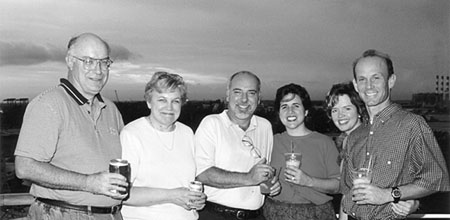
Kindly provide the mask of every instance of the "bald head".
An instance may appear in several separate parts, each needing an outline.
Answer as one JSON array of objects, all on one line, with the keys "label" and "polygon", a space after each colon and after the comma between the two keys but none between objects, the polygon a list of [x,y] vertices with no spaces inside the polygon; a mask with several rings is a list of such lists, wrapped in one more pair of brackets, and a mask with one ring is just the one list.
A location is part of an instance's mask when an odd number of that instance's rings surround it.
[{"label": "bald head", "polygon": [[70,39],[68,45],[68,53],[73,54],[84,53],[86,49],[90,49],[101,50],[106,51],[108,57],[110,53],[110,47],[108,43],[99,37],[99,36],[92,33],[84,33]]}]

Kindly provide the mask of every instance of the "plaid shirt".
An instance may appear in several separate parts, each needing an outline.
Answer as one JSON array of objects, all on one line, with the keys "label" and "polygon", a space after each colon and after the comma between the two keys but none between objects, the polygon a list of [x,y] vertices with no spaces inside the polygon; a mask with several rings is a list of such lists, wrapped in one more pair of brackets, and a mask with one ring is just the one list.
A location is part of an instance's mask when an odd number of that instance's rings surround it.
[{"label": "plaid shirt", "polygon": [[401,109],[399,105],[395,104],[391,104],[375,116],[372,124],[362,125],[350,134],[347,141],[346,151],[344,157],[343,171],[341,175],[341,190],[345,197],[342,202],[343,210],[348,214],[359,219],[392,219],[401,218],[392,211],[392,203],[388,203],[381,205],[357,205],[352,200],[351,189],[353,185],[350,170],[360,166],[364,163],[367,163],[367,155],[372,155],[372,162],[373,170],[371,183],[381,188],[388,188],[410,184],[416,185],[432,191],[450,191],[449,177],[444,158],[431,129],[423,118],[419,116]]}]

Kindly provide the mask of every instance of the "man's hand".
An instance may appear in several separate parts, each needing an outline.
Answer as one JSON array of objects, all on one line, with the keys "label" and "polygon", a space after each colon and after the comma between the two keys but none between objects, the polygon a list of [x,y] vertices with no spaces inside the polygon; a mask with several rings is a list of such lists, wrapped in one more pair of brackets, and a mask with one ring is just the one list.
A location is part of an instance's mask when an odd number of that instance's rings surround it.
[{"label": "man's hand", "polygon": [[269,196],[274,196],[278,195],[281,191],[281,184],[280,184],[278,175],[275,175],[273,179],[271,180],[272,186],[270,187],[270,191]]},{"label": "man's hand", "polygon": [[379,205],[387,203],[391,201],[391,189],[382,189],[374,185],[369,184],[365,183],[355,184],[352,190],[352,200],[357,203],[356,204],[360,205],[367,204]]},{"label": "man's hand", "polygon": [[257,163],[253,166],[247,174],[247,176],[251,185],[258,185],[263,182],[269,179],[272,175],[273,177],[275,169],[270,166],[266,164],[266,158],[263,158]]},{"label": "man's hand", "polygon": [[95,194],[99,194],[103,195],[108,196],[115,199],[121,200],[127,197],[127,194],[122,194],[119,192],[125,192],[128,186],[128,184],[125,177],[121,175],[116,173],[101,172],[93,174],[87,176],[86,181],[86,190]]},{"label": "man's hand", "polygon": [[176,188],[172,190],[172,203],[184,208],[184,209],[189,210],[193,209],[198,210],[202,209],[205,205],[206,200],[206,196],[204,193],[195,191],[190,191],[188,188],[184,187],[179,187],[181,188]]}]

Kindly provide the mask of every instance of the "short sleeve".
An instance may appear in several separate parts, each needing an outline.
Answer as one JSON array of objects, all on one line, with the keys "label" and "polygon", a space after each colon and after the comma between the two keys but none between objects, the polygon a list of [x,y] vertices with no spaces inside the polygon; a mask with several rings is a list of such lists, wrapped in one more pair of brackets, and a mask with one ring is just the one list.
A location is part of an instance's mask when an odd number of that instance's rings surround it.
[{"label": "short sleeve", "polygon": [[414,184],[427,189],[435,191],[450,191],[448,171],[446,167],[446,163],[439,146],[430,127],[426,123],[424,120],[417,120],[418,123],[412,126],[411,136],[413,137],[411,142],[412,146],[411,153],[411,162],[409,168],[410,173],[414,178]]},{"label": "short sleeve", "polygon": [[138,137],[131,132],[129,131],[125,128],[126,129],[123,129],[120,135],[120,140],[122,147],[122,159],[124,159],[128,161],[132,170],[130,182],[133,183],[135,180],[137,175],[135,174],[139,173],[140,167],[141,166],[140,159],[140,155],[143,155],[142,150],[142,145]]},{"label": "short sleeve", "polygon": [[51,100],[51,98],[47,96],[35,98],[27,107],[24,117],[15,152],[16,157],[17,156],[29,157],[38,161],[47,162],[51,161],[56,149],[58,138],[62,124],[62,117],[57,104]]},{"label": "short sleeve", "polygon": [[327,174],[329,178],[335,178],[340,176],[340,170],[337,158],[338,158],[339,154],[336,147],[334,143],[331,139],[328,139],[327,142],[326,147],[326,151],[325,160],[327,164]]},{"label": "short sleeve", "polygon": [[194,140],[195,148],[195,158],[197,170],[196,174],[198,175],[200,174],[209,168],[215,166],[215,151],[217,136],[213,131],[218,131],[214,127],[214,122],[211,118],[206,117],[202,121],[196,131]]}]

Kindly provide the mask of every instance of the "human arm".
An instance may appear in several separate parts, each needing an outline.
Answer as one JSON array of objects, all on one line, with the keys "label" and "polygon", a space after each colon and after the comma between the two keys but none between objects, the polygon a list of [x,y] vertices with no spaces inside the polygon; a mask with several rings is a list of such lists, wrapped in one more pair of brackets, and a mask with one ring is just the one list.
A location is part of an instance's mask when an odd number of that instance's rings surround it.
[{"label": "human arm", "polygon": [[315,189],[321,192],[334,194],[338,192],[339,190],[339,179],[338,177],[330,178],[321,178],[313,177],[309,175],[300,169],[299,168],[291,167],[287,167],[284,174],[286,181],[295,184],[302,186],[310,187]]},{"label": "human arm", "polygon": [[[314,136],[315,140],[320,140],[320,144],[313,146],[320,150],[308,156],[316,158],[316,162],[313,164],[307,162],[299,168],[290,166],[286,167],[284,174],[287,182],[293,183],[302,186],[312,188],[323,193],[334,194],[339,192],[339,180],[340,172],[337,160],[339,154],[332,140],[328,137]],[[308,170],[308,164],[310,168],[314,165],[315,169],[309,168]]]},{"label": "human arm", "polygon": [[171,203],[182,207],[187,210],[194,209],[199,210],[203,208],[205,204],[206,199],[206,195],[201,192],[191,191],[187,188],[183,187],[171,189],[167,189],[147,187],[132,187],[130,191],[130,196],[128,200],[124,201],[124,204],[132,206],[150,206],[158,204]]},{"label": "human arm", "polygon": [[266,164],[266,160],[264,157],[247,172],[237,172],[229,171],[216,167],[211,167],[207,169],[197,176],[197,180],[201,181],[203,184],[219,188],[231,188],[249,186],[253,186],[258,185],[264,181],[268,180],[268,176],[272,176],[274,172],[273,168]]},{"label": "human arm", "polygon": [[418,210],[420,204],[419,200],[408,200],[406,201],[400,201],[397,203],[393,203],[392,206],[392,210],[397,214],[402,216],[406,216],[413,213]]},{"label": "human arm", "polygon": [[[442,191],[449,190],[450,188],[448,173],[442,153],[432,131],[422,117],[414,117],[409,120],[409,124],[405,124],[408,136],[408,140],[403,144],[405,145],[404,149],[408,149],[406,153],[409,162],[408,167],[403,170],[408,170],[409,178],[413,180],[411,183],[403,184],[399,184],[398,189],[399,188],[402,195],[400,199],[403,200],[415,199],[427,196],[438,191]],[[379,198],[372,201],[381,204],[393,201],[391,194],[391,188],[381,189],[377,187],[373,187],[373,191],[377,194]]]},{"label": "human arm", "polygon": [[[359,204],[374,204],[379,205],[391,202],[395,201],[394,200],[391,194],[392,188],[381,188],[370,184],[363,183],[354,185],[352,195],[353,195],[352,200]],[[397,187],[400,189],[402,195],[400,200],[405,200],[416,199],[424,197],[430,195],[434,193],[434,191],[429,190],[422,187],[411,184],[406,185]]]},{"label": "human arm", "polygon": [[46,162],[41,162],[31,158],[20,156],[16,156],[15,167],[16,174],[18,178],[28,180],[36,184],[50,188],[68,190],[90,192],[96,194],[100,194],[111,197],[115,199],[123,199],[127,196],[119,193],[113,190],[125,191],[128,184],[126,178],[119,174],[104,172],[97,173],[89,175],[78,173],[60,168]]}]

